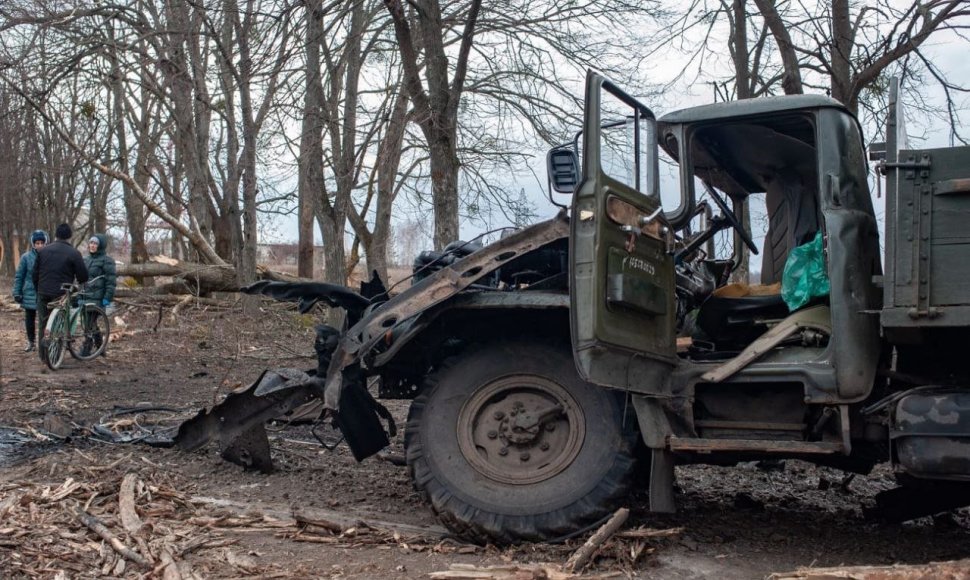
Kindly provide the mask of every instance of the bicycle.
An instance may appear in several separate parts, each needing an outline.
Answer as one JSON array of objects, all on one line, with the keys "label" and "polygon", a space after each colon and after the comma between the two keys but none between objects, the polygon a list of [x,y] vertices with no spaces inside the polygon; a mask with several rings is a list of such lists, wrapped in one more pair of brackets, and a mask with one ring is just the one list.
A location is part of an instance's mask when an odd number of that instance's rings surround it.
[{"label": "bicycle", "polygon": [[[77,304],[84,294],[81,285],[74,283],[61,285],[66,294],[57,300],[51,303],[54,307],[48,319],[43,343],[40,350],[41,357],[50,370],[57,370],[63,362],[65,347],[76,360],[85,361],[91,360],[105,352],[110,334],[110,323],[106,311],[97,304]],[[82,338],[79,350],[74,342]]]}]

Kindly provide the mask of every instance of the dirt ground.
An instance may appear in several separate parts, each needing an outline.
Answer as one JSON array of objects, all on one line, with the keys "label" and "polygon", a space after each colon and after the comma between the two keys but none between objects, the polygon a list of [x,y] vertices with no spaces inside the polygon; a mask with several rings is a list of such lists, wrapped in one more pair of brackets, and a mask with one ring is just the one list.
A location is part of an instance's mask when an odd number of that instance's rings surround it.
[{"label": "dirt ground", "polygon": [[[265,476],[222,461],[213,448],[190,454],[133,443],[108,443],[89,435],[97,423],[116,430],[132,429],[132,419],[171,425],[234,388],[252,382],[265,367],[312,367],[312,327],[320,315],[301,315],[280,305],[265,303],[257,316],[244,316],[239,308],[185,308],[173,318],[171,309],[122,303],[114,318],[121,322],[106,357],[82,364],[69,358],[60,371],[50,372],[33,353],[23,354],[22,314],[0,307],[0,427],[12,427],[17,440],[6,446],[0,434],[0,501],[20,489],[61,490],[67,480],[102,492],[87,504],[109,514],[108,498],[126,472],[148,481],[162,481],[183,496],[195,515],[177,520],[183,537],[195,522],[230,546],[196,549],[184,557],[199,577],[304,577],[411,578],[446,569],[452,564],[491,565],[565,561],[584,538],[556,545],[528,545],[510,548],[468,546],[447,537],[410,485],[405,468],[373,457],[358,465],[343,444],[331,452],[317,445],[307,427],[291,427],[270,433],[276,472]],[[758,578],[799,567],[926,562],[964,558],[970,555],[970,515],[963,511],[900,525],[871,524],[862,514],[876,492],[894,486],[885,468],[843,485],[842,473],[789,460],[779,470],[747,463],[733,468],[698,466],[677,467],[679,514],[661,517],[649,514],[643,492],[629,499],[631,518],[626,527],[684,528],[667,538],[615,541],[604,550],[587,572],[641,578]],[[0,577],[15,577],[86,577],[67,556],[30,556],[31,534],[7,532],[0,508]],[[373,524],[309,539],[280,523],[294,509]],[[109,416],[113,409],[140,404],[169,409],[152,413]],[[70,438],[41,442],[37,434],[66,428]],[[389,406],[402,426],[408,402],[391,401]],[[94,542],[95,536],[77,524],[70,537]],[[20,512],[39,522],[46,516],[31,509]],[[228,525],[244,516],[261,524]],[[380,521],[399,532],[381,532]],[[130,567],[122,576],[134,577],[140,572]],[[401,435],[391,451],[401,452]],[[118,522],[105,514],[116,533]],[[45,559],[40,572],[35,558]]]}]

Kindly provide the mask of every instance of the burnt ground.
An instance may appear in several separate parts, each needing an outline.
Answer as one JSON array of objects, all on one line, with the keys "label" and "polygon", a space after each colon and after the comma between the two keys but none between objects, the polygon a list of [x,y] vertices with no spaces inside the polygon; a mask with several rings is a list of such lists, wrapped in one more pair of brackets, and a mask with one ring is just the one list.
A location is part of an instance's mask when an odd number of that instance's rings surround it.
[{"label": "burnt ground", "polygon": [[[213,449],[189,454],[137,444],[107,443],[88,436],[98,422],[116,430],[132,429],[132,417],[145,424],[173,424],[234,388],[252,382],[265,367],[312,367],[312,327],[320,315],[302,316],[279,305],[265,303],[258,317],[245,317],[238,308],[185,308],[176,316],[151,306],[123,305],[115,315],[126,323],[104,358],[83,364],[68,358],[60,371],[47,371],[34,353],[22,354],[21,313],[0,306],[0,424],[18,431],[0,431],[0,493],[28,485],[56,487],[81,472],[96,478],[119,477],[128,471],[158,478],[161,473],[183,494],[229,501],[239,511],[283,514],[296,507],[368,521],[382,521],[424,527],[438,526],[434,517],[409,484],[405,468],[374,458],[357,465],[343,444],[331,453],[316,445],[306,427],[289,427],[271,434],[276,473],[264,476],[222,461]],[[892,475],[884,468],[844,485],[841,472],[790,460],[779,470],[748,463],[735,467],[686,466],[677,468],[679,513],[672,516],[650,515],[643,492],[630,497],[631,526],[684,529],[675,536],[651,540],[633,564],[621,553],[632,546],[620,543],[608,549],[590,570],[644,578],[756,578],[800,567],[925,562],[963,558],[970,555],[970,515],[963,511],[900,525],[872,524],[862,514],[877,492],[893,486]],[[445,569],[451,564],[497,565],[512,562],[563,562],[578,544],[523,546],[503,549],[464,546],[448,540],[417,543],[384,537],[381,541],[330,540],[314,543],[299,541],[274,529],[222,530],[261,572],[301,577],[410,578]],[[54,577],[54,573],[34,572],[15,554],[17,542],[5,542],[0,520],[0,562],[8,563],[10,576]],[[143,403],[171,410],[107,417],[113,409]],[[35,433],[66,428],[71,434],[70,440],[40,442]],[[207,566],[208,575],[242,576],[240,566]],[[408,402],[391,401],[389,406],[402,426]],[[216,557],[202,549],[191,556],[197,562]],[[392,451],[402,452],[400,435]]]}]

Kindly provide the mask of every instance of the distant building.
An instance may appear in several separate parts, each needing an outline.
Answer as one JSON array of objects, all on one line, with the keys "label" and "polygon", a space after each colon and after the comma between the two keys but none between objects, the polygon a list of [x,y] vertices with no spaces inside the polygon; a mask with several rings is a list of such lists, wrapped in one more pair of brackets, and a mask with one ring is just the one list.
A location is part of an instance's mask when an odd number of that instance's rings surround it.
[{"label": "distant building", "polygon": [[[298,245],[295,243],[277,243],[273,244],[265,243],[257,244],[257,263],[269,266],[279,265],[296,267],[298,262]],[[315,245],[313,249],[314,253],[314,268],[318,269],[323,267],[324,259],[322,245]]]}]

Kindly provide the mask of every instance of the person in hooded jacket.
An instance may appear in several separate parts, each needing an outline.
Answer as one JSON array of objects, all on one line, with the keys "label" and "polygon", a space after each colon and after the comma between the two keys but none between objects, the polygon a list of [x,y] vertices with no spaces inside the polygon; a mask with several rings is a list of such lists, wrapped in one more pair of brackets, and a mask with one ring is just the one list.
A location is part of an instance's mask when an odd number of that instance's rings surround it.
[{"label": "person in hooded jacket", "polygon": [[[89,255],[83,259],[91,281],[85,286],[81,302],[96,304],[108,311],[111,307],[116,288],[116,266],[114,260],[106,254],[107,246],[107,237],[103,234],[94,234],[88,241]],[[99,335],[94,337],[94,346],[99,347],[103,338]],[[95,314],[89,318],[89,324],[94,325],[98,315]],[[90,349],[92,345],[85,344],[81,349]]]},{"label": "person in hooded jacket", "polygon": [[94,303],[106,309],[110,307],[114,297],[117,277],[115,261],[106,253],[107,247],[107,237],[103,234],[95,234],[88,240],[88,247],[89,255],[83,259],[88,272],[90,282],[85,286],[83,297],[84,303]]},{"label": "person in hooded jacket", "polygon": [[24,311],[27,342],[24,352],[29,352],[35,349],[36,339],[37,297],[37,293],[33,278],[33,272],[36,265],[37,252],[48,243],[48,234],[42,230],[35,230],[31,235],[31,249],[21,257],[15,276],[13,291],[13,299],[20,304]]}]

